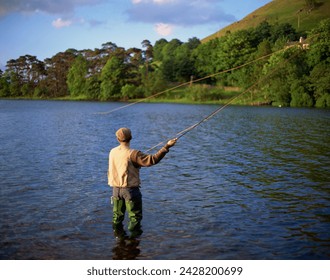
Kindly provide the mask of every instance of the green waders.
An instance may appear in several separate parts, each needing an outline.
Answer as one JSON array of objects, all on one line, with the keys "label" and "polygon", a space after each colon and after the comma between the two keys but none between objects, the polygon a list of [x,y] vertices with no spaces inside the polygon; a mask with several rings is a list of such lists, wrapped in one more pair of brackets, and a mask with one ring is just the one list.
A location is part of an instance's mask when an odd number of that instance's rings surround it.
[{"label": "green waders", "polygon": [[138,188],[120,188],[119,190],[115,190],[113,198],[112,197],[113,203],[113,226],[115,230],[120,231],[124,229],[122,223],[124,220],[125,214],[126,209],[129,217],[128,230],[131,232],[132,236],[136,236],[142,233],[141,227],[142,213],[142,197],[140,192]]},{"label": "green waders", "polygon": [[122,225],[122,221],[123,223],[126,208],[125,205],[125,200],[120,198],[116,198],[114,197],[112,198],[113,206],[113,222],[114,226],[118,226]]},{"label": "green waders", "polygon": [[129,221],[128,226],[128,230],[132,232],[136,232],[141,231],[142,210],[142,201],[140,198],[139,200],[133,201],[127,201],[126,204],[126,208],[128,213]]}]

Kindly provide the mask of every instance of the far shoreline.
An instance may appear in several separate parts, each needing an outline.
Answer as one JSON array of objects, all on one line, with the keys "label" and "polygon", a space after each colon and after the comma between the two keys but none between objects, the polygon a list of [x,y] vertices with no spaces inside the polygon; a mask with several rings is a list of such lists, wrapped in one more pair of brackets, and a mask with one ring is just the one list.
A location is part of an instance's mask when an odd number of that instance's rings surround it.
[{"label": "far shoreline", "polygon": [[144,99],[116,100],[106,100],[90,99],[83,97],[77,97],[73,98],[68,96],[68,97],[49,98],[31,97],[1,97],[0,100],[11,100],[42,101],[54,101],[77,102],[84,102],[113,103],[125,103],[127,104],[135,102],[149,104],[147,103],[170,104],[176,104],[199,105],[215,105],[224,106],[228,105],[233,106],[238,106],[261,107],[274,107],[299,108],[322,109],[330,109],[326,107],[315,107],[317,106],[309,107],[297,107],[287,106],[274,102],[255,101],[245,102],[241,100],[230,102],[231,99],[216,100],[204,101],[194,101],[182,98],[183,99],[163,99],[159,98]]}]

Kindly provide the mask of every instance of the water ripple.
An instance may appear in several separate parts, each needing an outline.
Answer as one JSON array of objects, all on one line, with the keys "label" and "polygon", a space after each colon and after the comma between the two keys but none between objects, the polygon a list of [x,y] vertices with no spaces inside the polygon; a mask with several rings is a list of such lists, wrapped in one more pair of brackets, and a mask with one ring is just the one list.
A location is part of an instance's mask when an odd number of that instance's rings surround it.
[{"label": "water ripple", "polygon": [[184,136],[159,165],[141,171],[144,206],[143,233],[139,239],[116,238],[111,227],[111,206],[109,202],[111,191],[106,182],[106,173],[109,149],[117,144],[113,134],[119,126],[129,126],[133,133],[132,146],[143,151],[198,121],[214,110],[214,106],[167,104],[140,104],[130,107],[129,111],[108,115],[93,114],[119,106],[114,103],[27,101],[14,101],[0,100],[0,120],[0,174],[1,178],[0,217],[0,259],[329,259],[330,238],[329,175],[329,111],[304,109],[229,107],[214,118]]}]

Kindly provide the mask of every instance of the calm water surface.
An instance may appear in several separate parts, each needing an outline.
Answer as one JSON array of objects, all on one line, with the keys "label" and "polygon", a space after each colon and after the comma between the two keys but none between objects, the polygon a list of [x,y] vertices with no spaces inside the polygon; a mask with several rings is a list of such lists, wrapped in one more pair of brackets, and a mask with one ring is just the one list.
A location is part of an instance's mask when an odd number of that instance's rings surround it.
[{"label": "calm water surface", "polygon": [[126,126],[131,128],[133,134],[132,147],[144,151],[200,120],[214,110],[217,106],[165,104],[139,104],[111,114],[94,114],[116,108],[121,104],[111,103],[38,101],[18,101],[0,100],[0,259],[330,259],[330,144],[330,115],[328,110],[254,107],[229,107],[182,138],[161,163],[155,166],[141,170],[144,213],[142,236],[136,239],[115,239],[111,225],[112,210],[110,203],[111,190],[107,185],[106,171],[109,150],[117,144],[113,134],[119,127]]}]

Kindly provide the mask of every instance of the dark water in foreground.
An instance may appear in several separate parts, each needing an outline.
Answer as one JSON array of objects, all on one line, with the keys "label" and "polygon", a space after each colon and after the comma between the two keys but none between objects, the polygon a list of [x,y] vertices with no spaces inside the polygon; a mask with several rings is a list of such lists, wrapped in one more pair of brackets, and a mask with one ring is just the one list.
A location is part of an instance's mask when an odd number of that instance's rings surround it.
[{"label": "dark water in foreground", "polygon": [[141,170],[144,206],[143,233],[139,239],[118,241],[114,237],[111,225],[112,210],[109,201],[112,192],[107,185],[106,172],[109,149],[117,144],[113,133],[121,126],[131,127],[133,134],[132,147],[143,151],[198,121],[214,110],[216,106],[198,105],[139,104],[109,115],[93,114],[113,109],[120,104],[109,103],[30,101],[0,101],[0,259],[120,259],[124,258],[149,259],[330,259],[330,147],[330,111],[310,109],[229,107],[212,119],[183,137],[159,165]]}]

